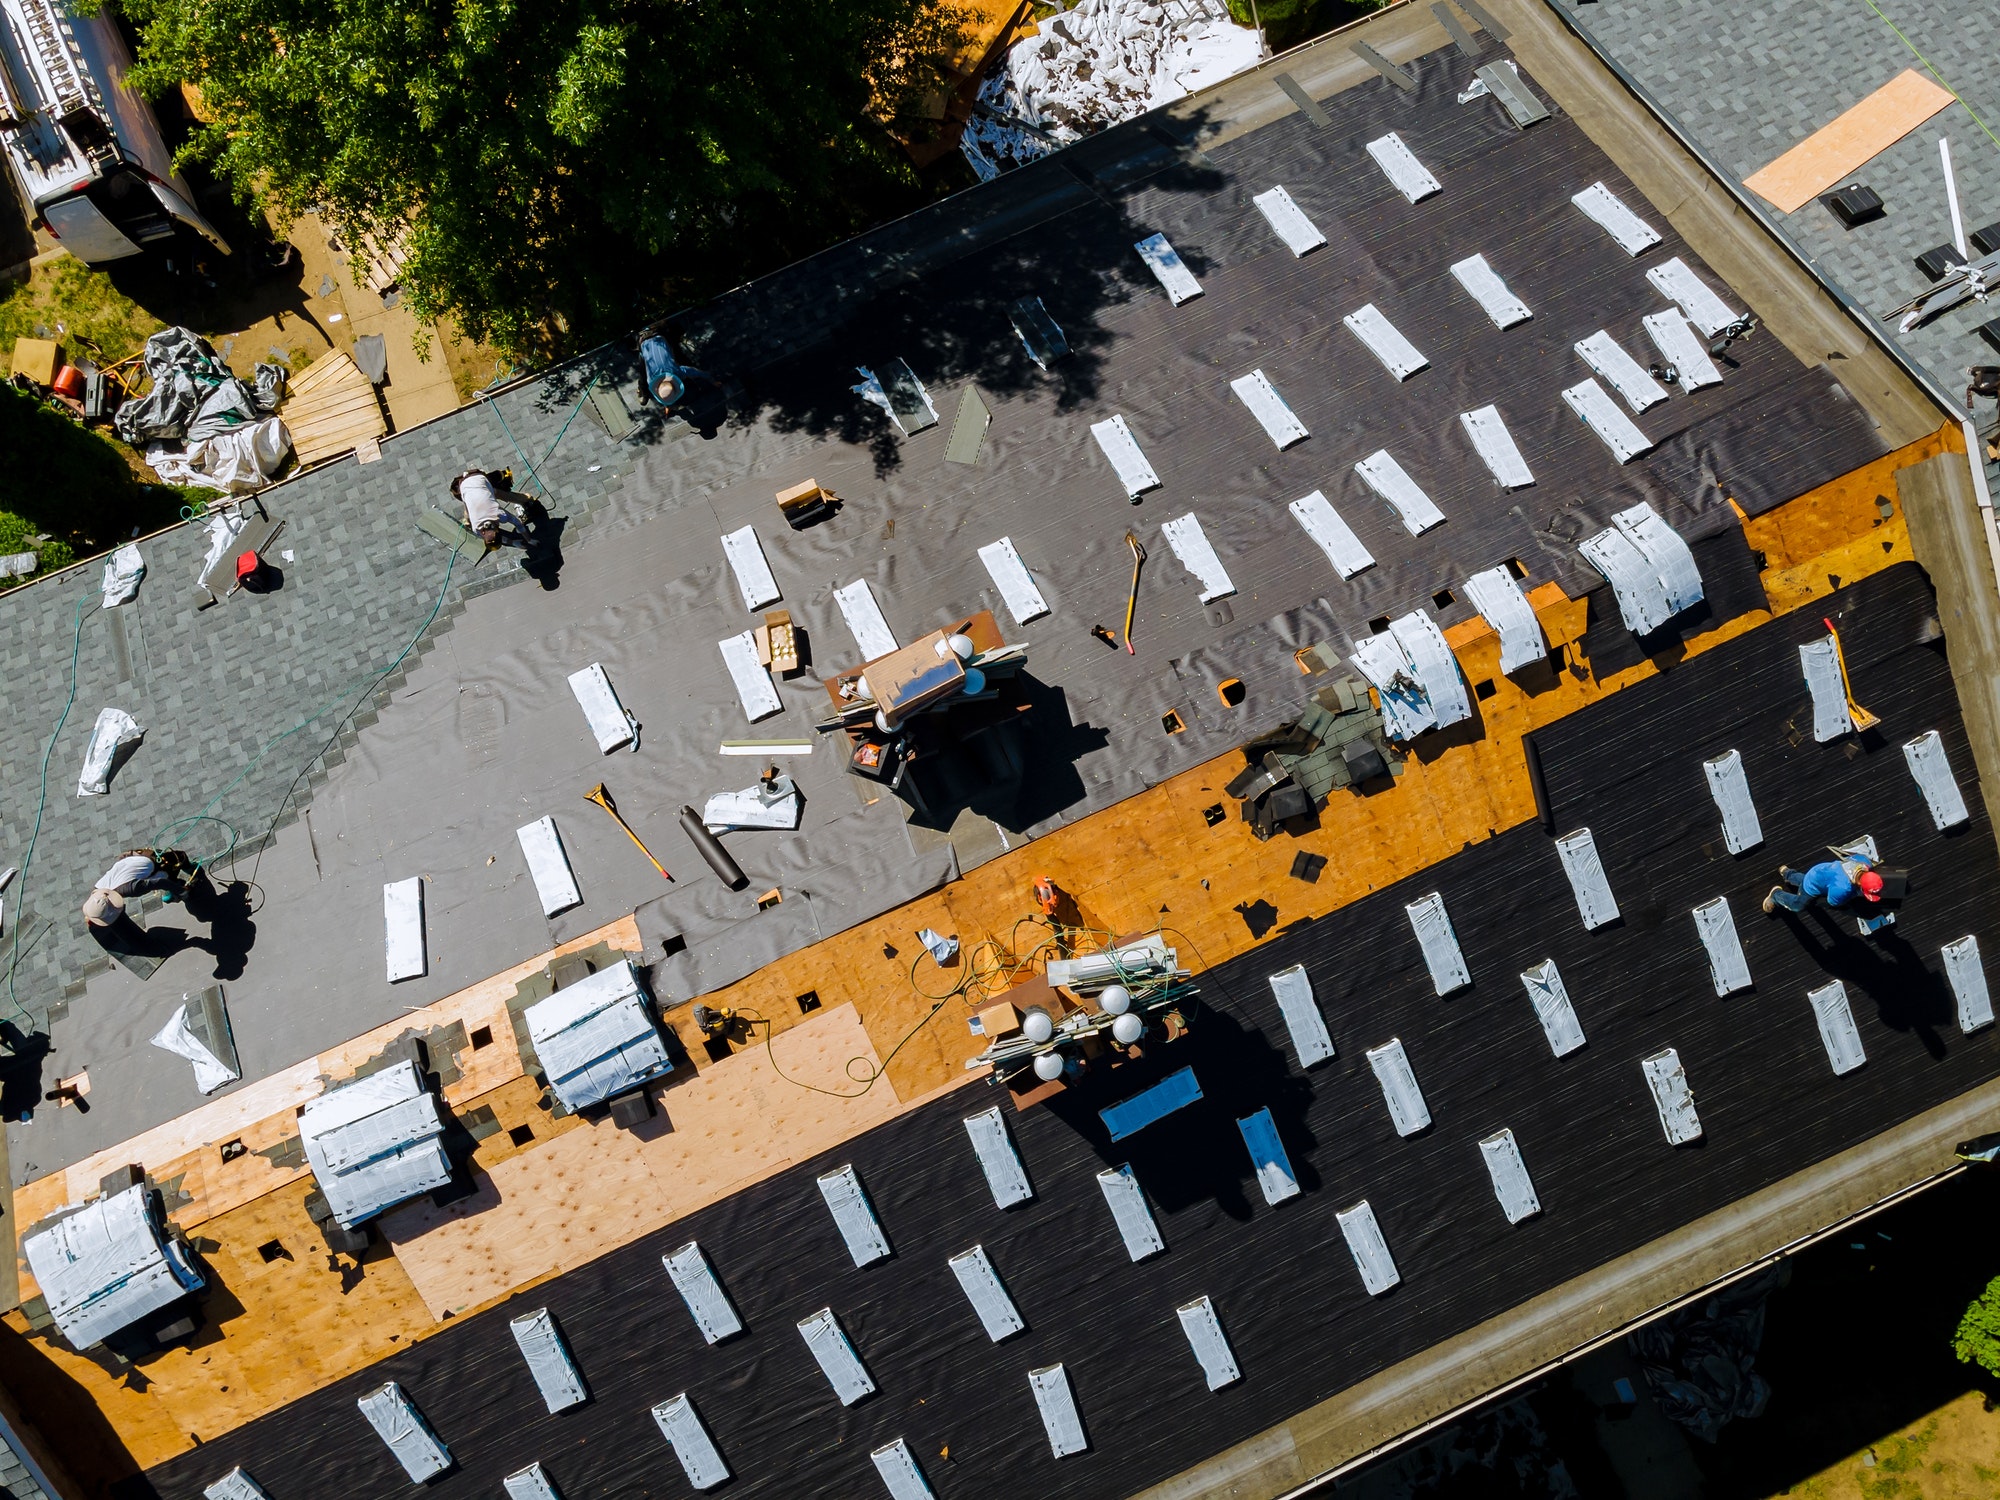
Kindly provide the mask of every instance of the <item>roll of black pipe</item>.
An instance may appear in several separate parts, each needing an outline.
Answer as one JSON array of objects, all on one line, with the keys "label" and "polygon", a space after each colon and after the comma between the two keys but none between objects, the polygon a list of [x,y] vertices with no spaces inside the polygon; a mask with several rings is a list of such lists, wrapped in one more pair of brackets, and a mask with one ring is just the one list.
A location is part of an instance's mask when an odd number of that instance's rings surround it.
[{"label": "roll of black pipe", "polygon": [[1544,832],[1552,837],[1555,832],[1554,816],[1547,793],[1542,765],[1537,745],[1532,735],[1522,737],[1528,774],[1539,821]]},{"label": "roll of black pipe", "polygon": [[709,866],[731,890],[741,889],[747,882],[747,878],[722,844],[706,827],[701,818],[691,806],[684,805],[680,810],[679,823]]}]

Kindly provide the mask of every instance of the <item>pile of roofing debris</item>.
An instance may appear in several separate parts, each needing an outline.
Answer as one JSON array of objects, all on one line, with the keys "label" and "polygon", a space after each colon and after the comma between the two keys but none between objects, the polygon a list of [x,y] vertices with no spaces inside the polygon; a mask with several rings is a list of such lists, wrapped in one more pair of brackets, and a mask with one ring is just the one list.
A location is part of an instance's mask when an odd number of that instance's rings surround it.
[{"label": "pile of roofing debris", "polygon": [[[1361,789],[1364,784],[1401,773],[1402,761],[1385,735],[1383,714],[1372,702],[1366,685],[1357,679],[1344,677],[1314,693],[1297,719],[1243,747],[1247,765],[1225,788],[1227,795],[1241,800],[1241,815],[1260,841],[1324,806],[1334,789]],[[1317,645],[1300,654],[1332,666],[1331,652]]]},{"label": "pile of roofing debris", "polygon": [[1785,1261],[1767,1271],[1737,1282],[1699,1305],[1652,1324],[1627,1337],[1628,1348],[1641,1365],[1649,1388],[1666,1414],[1709,1444],[1717,1441],[1722,1428],[1735,1417],[1754,1418],[1763,1412],[1771,1393],[1769,1384],[1753,1368],[1764,1330],[1766,1303],[1770,1294],[1790,1281],[1792,1263]]},{"label": "pile of roofing debris", "polygon": [[235,493],[259,489],[277,471],[291,451],[291,439],[283,423],[272,415],[285,393],[287,370],[276,364],[257,364],[254,385],[235,375],[202,337],[183,327],[172,327],[148,337],[142,359],[151,382],[150,389],[118,406],[112,422],[120,439],[145,452],[149,464],[166,482]]},{"label": "pile of roofing debris", "polygon": [[1214,84],[1261,61],[1258,34],[1232,22],[1220,0],[1080,0],[1075,7],[1043,23],[1038,34],[1022,39],[1007,52],[1004,65],[984,82],[977,97],[982,108],[967,122],[960,148],[983,180],[1110,126]]}]

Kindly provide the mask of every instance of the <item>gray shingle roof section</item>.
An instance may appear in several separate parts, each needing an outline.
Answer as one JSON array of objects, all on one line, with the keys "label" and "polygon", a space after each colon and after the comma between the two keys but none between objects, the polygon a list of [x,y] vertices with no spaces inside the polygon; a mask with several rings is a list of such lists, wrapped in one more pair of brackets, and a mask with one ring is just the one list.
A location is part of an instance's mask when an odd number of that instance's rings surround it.
[{"label": "gray shingle roof section", "polygon": [[[1724,0],[1604,0],[1580,9],[1571,0],[1559,0],[1562,9],[1666,108],[1739,183],[1909,68],[1932,76],[1884,20],[1859,0],[1764,0],[1750,7]],[[1954,104],[1868,163],[1853,176],[1883,196],[1886,217],[1848,232],[1816,199],[1789,215],[1763,205],[1826,276],[1879,316],[1929,285],[1912,258],[1952,238],[1936,140],[1942,135],[1952,140],[1954,169],[1968,232],[2000,219],[2000,148],[1961,105]],[[1991,30],[1970,9],[1885,0],[1881,9],[1985,123],[2000,131],[2000,56],[1991,45]],[[1963,390],[1966,366],[2000,361],[1973,330],[2000,313],[1992,304],[1973,304],[1907,335],[1884,325],[1948,390]]]}]

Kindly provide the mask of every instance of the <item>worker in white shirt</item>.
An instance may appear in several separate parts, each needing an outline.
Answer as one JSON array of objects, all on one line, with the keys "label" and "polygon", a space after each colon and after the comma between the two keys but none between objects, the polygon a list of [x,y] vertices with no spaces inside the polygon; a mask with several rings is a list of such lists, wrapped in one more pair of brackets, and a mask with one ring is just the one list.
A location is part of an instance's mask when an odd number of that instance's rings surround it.
[{"label": "worker in white shirt", "polygon": [[[496,475],[473,468],[453,479],[450,489],[464,507],[467,525],[489,548],[512,544],[526,549],[530,545],[529,526],[547,514],[539,504],[522,496],[519,501],[526,520],[500,498],[494,482]],[[502,470],[498,476],[504,486],[511,476]]]},{"label": "worker in white shirt", "polygon": [[134,849],[126,851],[97,881],[81,910],[89,927],[109,928],[124,918],[126,903],[131,899],[155,889],[167,889],[170,900],[178,897],[193,866],[179,850]]}]

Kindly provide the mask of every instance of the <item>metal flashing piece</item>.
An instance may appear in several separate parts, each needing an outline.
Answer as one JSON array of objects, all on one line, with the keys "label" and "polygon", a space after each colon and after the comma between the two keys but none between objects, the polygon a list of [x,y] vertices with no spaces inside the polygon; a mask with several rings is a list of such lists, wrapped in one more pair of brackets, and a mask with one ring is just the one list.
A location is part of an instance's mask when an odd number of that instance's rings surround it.
[{"label": "metal flashing piece", "polygon": [[1734,748],[1702,764],[1715,804],[1722,815],[1725,846],[1731,855],[1740,854],[1763,843],[1761,824],[1752,799],[1740,752]]},{"label": "metal flashing piece", "polygon": [[552,1091],[572,1113],[614,1099],[672,1071],[673,1065],[632,963],[622,959],[560,989],[555,994],[526,1008],[522,1015],[534,1054]]},{"label": "metal flashing piece", "polygon": [[1993,1023],[1994,1011],[1976,937],[1970,934],[1947,944],[1941,949],[1941,957],[1956,1003],[1958,1023],[1963,1033],[1970,1033]]},{"label": "metal flashing piece", "polygon": [[1329,562],[1345,581],[1375,565],[1375,560],[1344,520],[1335,510],[1321,491],[1316,491],[1290,504],[1289,511],[1308,535],[1322,550]]},{"label": "metal flashing piece", "polygon": [[401,1464],[412,1483],[421,1484],[451,1468],[453,1460],[447,1448],[427,1426],[420,1414],[397,1384],[391,1381],[360,1397],[357,1402],[360,1412]]},{"label": "metal flashing piece", "polygon": [[754,524],[722,536],[721,542],[737,582],[745,609],[752,612],[764,609],[782,597],[762,548]]},{"label": "metal flashing piece", "polygon": [[978,548],[978,556],[1001,594],[1016,624],[1023,625],[1049,612],[1049,607],[1009,537],[1003,537],[997,541]]},{"label": "metal flashing piece", "polygon": [[1560,1058],[1584,1046],[1586,1039],[1554,960],[1550,959],[1521,974],[1523,984],[1555,1057]]},{"label": "metal flashing piece", "polygon": [[177,1239],[166,1233],[155,1215],[151,1190],[142,1182],[103,1196],[28,1233],[20,1250],[57,1327],[75,1349],[86,1350],[103,1339],[183,1299],[204,1285],[202,1276]]},{"label": "metal flashing piece", "polygon": [[1163,234],[1157,233],[1135,244],[1134,248],[1168,294],[1172,304],[1177,306],[1202,294],[1202,287]]},{"label": "metal flashing piece", "polygon": [[1200,601],[1205,604],[1234,593],[1236,587],[1207,537],[1196,514],[1191,513],[1164,523],[1162,529],[1175,556],[1201,586]]},{"label": "metal flashing piece", "polygon": [[1024,1167],[1011,1139],[998,1106],[963,1120],[997,1207],[1004,1209],[1032,1198],[1033,1192]]},{"label": "metal flashing piece", "polygon": [[1680,257],[1675,257],[1647,271],[1647,280],[1667,299],[1679,305],[1688,318],[1704,336],[1713,338],[1739,319],[1740,315],[1729,308]]},{"label": "metal flashing piece", "polygon": [[1752,979],[1726,896],[1718,896],[1692,909],[1692,915],[1709,960],[1712,981],[1718,998],[1751,986]]},{"label": "metal flashing piece", "polygon": [[1257,420],[1278,448],[1282,450],[1311,435],[1292,408],[1277,391],[1261,369],[1255,369],[1247,375],[1230,381],[1231,390]]},{"label": "metal flashing piece", "polygon": [[560,1500],[558,1493],[538,1462],[534,1462],[503,1477],[502,1484],[509,1500]]},{"label": "metal flashing piece", "polygon": [[1024,1329],[1026,1325],[981,1244],[975,1246],[949,1258],[948,1263],[968,1301],[972,1306],[991,1342],[997,1343]]},{"label": "metal flashing piece", "polygon": [[1373,303],[1369,303],[1344,317],[1342,321],[1399,382],[1427,367],[1428,361]]},{"label": "metal flashing piece", "polygon": [[765,667],[759,659],[753,632],[745,631],[737,635],[716,642],[747,720],[754,723],[781,710],[782,703]]},{"label": "metal flashing piece", "polygon": [[1063,1365],[1057,1364],[1029,1371],[1031,1388],[1054,1455],[1058,1459],[1084,1450],[1087,1446],[1080,1417]]},{"label": "metal flashing piece", "polygon": [[629,744],[636,745],[638,730],[637,722],[622,706],[601,663],[592,664],[570,675],[567,680],[601,752],[607,754]]},{"label": "metal flashing piece", "polygon": [[743,1324],[696,1241],[691,1241],[662,1257],[663,1264],[707,1343],[713,1345],[742,1331]]},{"label": "metal flashing piece", "polygon": [[849,1163],[818,1177],[817,1184],[856,1268],[864,1267],[891,1254],[891,1246],[853,1166]]},{"label": "metal flashing piece", "polygon": [[1323,1016],[1315,1001],[1310,979],[1302,965],[1294,965],[1267,978],[1286,1025],[1300,1068],[1306,1069],[1335,1056],[1335,1049]]},{"label": "metal flashing piece", "polygon": [[1960,789],[1955,779],[1940,734],[1935,730],[1929,730],[1903,746],[1907,764],[1924,797],[1938,831],[1942,832],[1967,820],[1969,814]]},{"label": "metal flashing piece", "polygon": [[316,1182],[337,1222],[351,1230],[387,1209],[450,1182],[452,1166],[442,1143],[444,1127],[434,1094],[425,1085],[414,1062],[407,1060],[331,1088],[304,1105],[297,1119],[301,1143]]},{"label": "metal flashing piece", "polygon": [[1391,83],[1405,92],[1415,92],[1418,86],[1414,75],[1392,62],[1372,46],[1365,42],[1353,43],[1350,50],[1365,61]]},{"label": "metal flashing piece", "polygon": [[1586,930],[1591,930],[1618,919],[1619,910],[1589,828],[1583,827],[1556,839],[1556,849],[1573,891]]},{"label": "metal flashing piece", "polygon": [[1099,1111],[1101,1120],[1114,1143],[1122,1140],[1178,1110],[1199,1101],[1203,1096],[1192,1067],[1183,1067],[1133,1096]]},{"label": "metal flashing piece", "polygon": [[205,1500],[269,1500],[267,1494],[240,1465],[231,1469],[203,1489]]},{"label": "metal flashing piece", "polygon": [[587,1400],[587,1392],[581,1376],[548,1309],[544,1307],[511,1319],[509,1327],[549,1412],[556,1413]]},{"label": "metal flashing piece", "polygon": [[517,830],[517,838],[546,917],[553,917],[581,903],[582,899],[568,858],[552,816],[545,816]]},{"label": "metal flashing piece", "polygon": [[1129,1163],[1098,1172],[1097,1179],[1131,1262],[1137,1263],[1166,1249],[1143,1192]]},{"label": "metal flashing piece", "polygon": [[1297,257],[1301,257],[1327,243],[1325,237],[1298,206],[1283,186],[1279,185],[1254,196],[1252,201],[1273,229]]},{"label": "metal flashing piece", "polygon": [[1668,392],[1605,330],[1601,329],[1574,344],[1576,351],[1597,375],[1609,383],[1635,413],[1641,413],[1653,406],[1668,401]]},{"label": "metal flashing piece", "polygon": [[865,663],[897,651],[898,644],[867,579],[858,579],[834,591],[835,603]]},{"label": "metal flashing piece", "polygon": [[1562,399],[1571,409],[1609,448],[1618,463],[1623,464],[1644,453],[1654,445],[1595,379],[1588,379],[1561,392]]},{"label": "metal flashing piece", "polygon": [[1241,1373],[1210,1298],[1204,1295],[1175,1309],[1182,1329],[1203,1372],[1208,1391],[1219,1390],[1241,1379]]},{"label": "metal flashing piece", "polygon": [[730,1472],[686,1394],[682,1393],[653,1407],[652,1414],[662,1433],[672,1446],[691,1485],[702,1492],[728,1481]]},{"label": "metal flashing piece", "polygon": [[1841,1076],[1862,1066],[1866,1061],[1866,1055],[1843,983],[1834,980],[1811,991],[1808,996],[1829,1061],[1836,1076]]},{"label": "metal flashing piece", "polygon": [[421,977],[427,972],[427,955],[422,878],[414,876],[383,885],[386,973],[388,982],[395,983],[408,978]]},{"label": "metal flashing piece", "polygon": [[1288,73],[1273,74],[1272,81],[1284,92],[1294,105],[1320,128],[1331,128],[1332,121],[1317,101]]},{"label": "metal flashing piece", "polygon": [[1573,204],[1607,231],[1621,248],[1634,257],[1663,241],[1660,234],[1636,215],[1601,181],[1572,197]]},{"label": "metal flashing piece", "polygon": [[1392,1038],[1388,1042],[1369,1049],[1365,1055],[1378,1080],[1398,1136],[1408,1137],[1429,1128],[1431,1117],[1400,1038]]},{"label": "metal flashing piece", "polygon": [[870,1456],[891,1500],[934,1500],[934,1493],[903,1438],[899,1437],[889,1443],[872,1449]]},{"label": "metal flashing piece", "polygon": [[1692,391],[1722,383],[1722,375],[1709,354],[1705,343],[1697,334],[1681,311],[1675,308],[1645,316],[1642,322],[1655,347],[1676,372],[1682,389]]},{"label": "metal flashing piece", "polygon": [[1115,415],[1104,421],[1092,424],[1090,432],[1114,470],[1128,497],[1135,500],[1146,491],[1162,483],[1141,449],[1122,415]]},{"label": "metal flashing piece", "polygon": [[1406,913],[1419,942],[1437,994],[1444,997],[1471,984],[1471,979],[1440,892],[1432,892],[1406,905]]},{"label": "metal flashing piece", "polygon": [[1512,1130],[1504,1127],[1496,1133],[1480,1140],[1479,1146],[1497,1198],[1511,1225],[1541,1212],[1541,1206]]},{"label": "metal flashing piece", "polygon": [[1480,43],[1470,34],[1451,7],[1442,0],[1434,0],[1429,8],[1434,16],[1447,33],[1460,55],[1466,57],[1477,57],[1483,49]]},{"label": "metal flashing piece", "polygon": [[1274,1207],[1299,1194],[1301,1190],[1279,1136],[1270,1109],[1266,1108],[1250,1116],[1238,1119],[1237,1124],[1249,1153],[1259,1185],[1267,1204]]},{"label": "metal flashing piece", "polygon": [[1831,634],[1799,646],[1801,669],[1812,699],[1814,735],[1816,742],[1826,743],[1852,732],[1854,727],[1849,710],[1846,688],[1842,677],[1835,638]]},{"label": "metal flashing piece", "polygon": [[1354,471],[1368,487],[1395,510],[1406,531],[1414,537],[1445,521],[1445,516],[1388,451],[1384,449],[1376,451],[1355,464]]},{"label": "metal flashing piece", "polygon": [[1366,1199],[1338,1213],[1336,1217],[1369,1295],[1382,1295],[1400,1282],[1400,1276],[1371,1206]]},{"label": "metal flashing piece", "polygon": [[1492,95],[1500,101],[1509,117],[1516,126],[1523,129],[1550,117],[1550,111],[1529,89],[1516,70],[1504,61],[1476,68],[1474,76],[1485,83]]},{"label": "metal flashing piece", "polygon": [[1480,253],[1451,264],[1449,269],[1460,284],[1479,304],[1496,328],[1503,331],[1531,318],[1531,309],[1513,293]]},{"label": "metal flashing piece", "polygon": [[1641,1060],[1642,1071],[1655,1103],[1663,1130],[1669,1143],[1676,1146],[1698,1139],[1702,1133],[1693,1095],[1676,1050],[1670,1047]]},{"label": "metal flashing piece", "polygon": [[992,413],[975,385],[968,383],[962,388],[958,407],[943,455],[945,461],[966,466],[977,466],[985,434],[991,422]]},{"label": "metal flashing piece", "polygon": [[1499,485],[1507,489],[1527,487],[1535,483],[1533,474],[1506,426],[1497,406],[1489,405],[1460,415],[1459,420],[1479,455]]},{"label": "metal flashing piece", "polygon": [[1528,603],[1511,571],[1503,565],[1468,576],[1463,589],[1468,600],[1501,640],[1501,671],[1508,674],[1547,659],[1548,652],[1546,637],[1532,607]]},{"label": "metal flashing piece", "polygon": [[1366,144],[1366,150],[1396,189],[1411,205],[1441,191],[1441,185],[1434,176],[1418,159],[1397,132],[1391,132]]},{"label": "metal flashing piece", "polygon": [[1048,312],[1039,296],[1029,296],[1017,300],[1009,305],[1009,319],[1025,350],[1038,367],[1046,371],[1055,363],[1067,357],[1071,351],[1062,330]]},{"label": "metal flashing piece", "polygon": [[827,1306],[797,1324],[802,1337],[843,1406],[851,1406],[875,1391],[876,1386],[831,1308]]}]

